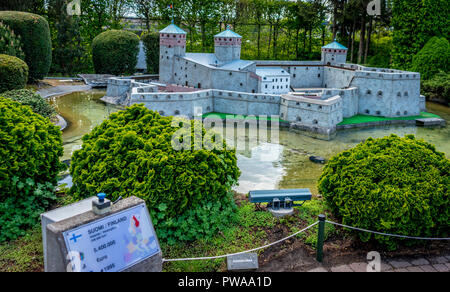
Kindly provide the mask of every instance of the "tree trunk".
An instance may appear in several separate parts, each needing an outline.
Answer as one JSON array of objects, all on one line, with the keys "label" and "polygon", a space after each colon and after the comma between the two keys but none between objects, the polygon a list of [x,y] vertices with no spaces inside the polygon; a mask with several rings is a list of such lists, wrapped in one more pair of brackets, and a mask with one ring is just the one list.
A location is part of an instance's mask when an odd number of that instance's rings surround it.
[{"label": "tree trunk", "polygon": [[261,56],[260,52],[261,50],[260,46],[261,38],[261,23],[258,23],[258,27],[257,42],[257,55],[259,60]]},{"label": "tree trunk", "polygon": [[268,43],[267,58],[270,59],[270,49],[272,38],[272,31],[273,29],[272,24],[270,24],[269,39]]},{"label": "tree trunk", "polygon": [[333,39],[337,38],[336,37],[337,29],[337,19],[336,21],[337,15],[337,0],[334,0],[336,1],[332,1],[334,2],[333,13]]},{"label": "tree trunk", "polygon": [[364,63],[367,64],[367,59],[369,52],[370,44],[371,40],[372,28],[372,24],[373,20],[371,16],[370,18],[369,25],[367,33],[367,39],[365,48]]},{"label": "tree trunk", "polygon": [[365,14],[363,14],[361,21],[360,39],[358,55],[358,59],[357,63],[359,64],[363,61],[364,47],[365,35],[366,27],[366,23]]},{"label": "tree trunk", "polygon": [[354,63],[354,44],[356,32],[356,20],[354,19],[352,27],[352,32],[351,49],[351,55],[350,62],[353,63]]}]

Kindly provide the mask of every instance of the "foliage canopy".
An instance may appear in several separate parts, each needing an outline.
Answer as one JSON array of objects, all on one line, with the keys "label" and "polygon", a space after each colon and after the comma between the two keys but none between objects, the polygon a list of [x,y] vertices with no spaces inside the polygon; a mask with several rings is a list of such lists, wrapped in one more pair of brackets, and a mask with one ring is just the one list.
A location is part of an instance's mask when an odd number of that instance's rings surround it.
[{"label": "foliage canopy", "polygon": [[34,14],[22,12],[8,11],[0,11],[0,21],[9,26],[16,34],[20,36],[22,44],[22,48],[25,54],[25,60],[29,68],[29,75],[30,81],[34,81],[43,79],[48,74],[52,60],[52,47],[49,26],[48,22],[44,17]]},{"label": "foliage canopy", "polygon": [[[82,199],[104,191],[112,201],[122,197],[136,196],[145,200],[154,220],[160,237],[164,239],[192,240],[219,229],[232,216],[233,202],[230,193],[240,174],[237,164],[237,159],[234,151],[222,150],[176,150],[172,145],[172,139],[181,126],[171,117],[163,117],[141,105],[133,105],[125,110],[111,114],[109,118],[83,137],[82,149],[75,152],[72,158],[71,172],[74,184],[70,192],[77,199]],[[185,134],[192,137],[191,142],[194,143],[194,131]],[[208,230],[198,230],[206,224]],[[210,217],[213,213],[218,216],[214,220]]]},{"label": "foliage canopy", "polygon": [[[343,152],[330,159],[325,167],[318,184],[319,190],[334,214],[341,219],[343,224],[371,230],[402,235],[426,237],[447,237],[450,229],[450,161],[432,145],[422,140],[418,140],[412,135],[401,138],[395,135],[378,139],[368,139],[354,148]],[[400,239],[391,237],[359,232],[359,237],[364,241],[368,241],[373,237],[379,242],[386,245],[390,248],[395,248]]]},{"label": "foliage canopy", "polygon": [[57,173],[66,167],[58,160],[63,153],[61,131],[47,119],[32,112],[30,108],[10,99],[0,97],[0,241],[12,239],[25,234],[27,230],[35,225],[39,219],[39,214],[46,210],[55,199],[54,189]]},{"label": "foliage canopy", "polygon": [[92,47],[94,67],[97,74],[111,74],[115,75],[130,74],[134,74],[137,63],[137,56],[139,52],[139,37],[135,34],[129,31],[111,30],[102,33],[94,39]]},{"label": "foliage canopy", "polygon": [[4,55],[0,54],[0,93],[4,92],[4,91],[21,89],[25,87],[27,83],[28,77],[28,67],[26,63],[20,59],[14,56]]}]

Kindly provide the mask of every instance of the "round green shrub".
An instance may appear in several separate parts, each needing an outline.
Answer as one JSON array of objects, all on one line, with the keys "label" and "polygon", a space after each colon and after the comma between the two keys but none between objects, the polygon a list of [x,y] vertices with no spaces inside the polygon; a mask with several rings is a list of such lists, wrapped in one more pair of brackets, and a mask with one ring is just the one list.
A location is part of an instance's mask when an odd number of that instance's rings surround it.
[{"label": "round green shrub", "polygon": [[25,60],[25,55],[22,49],[22,44],[19,36],[15,35],[13,31],[7,26],[0,22],[0,54],[3,54],[17,57],[23,60]]},{"label": "round green shrub", "polygon": [[26,86],[28,78],[28,67],[26,63],[20,59],[14,56],[4,55],[0,54],[0,93],[10,90],[22,89]]},{"label": "round green shrub", "polygon": [[47,119],[32,112],[30,108],[10,99],[0,97],[0,241],[12,239],[22,235],[30,228],[35,226],[39,221],[39,214],[46,210],[55,199],[53,190],[57,182],[56,178],[59,171],[66,167],[58,160],[63,154],[61,131]]},{"label": "round green shrub", "polygon": [[29,68],[29,75],[30,81],[36,81],[44,78],[49,72],[52,60],[52,49],[49,25],[46,19],[38,15],[24,12],[10,11],[0,11],[0,21],[11,28],[16,35],[20,36],[22,44],[22,48],[25,54],[25,60]]},{"label": "round green shrub", "polygon": [[[412,134],[402,138],[394,135],[378,139],[368,139],[354,148],[343,152],[329,160],[319,180],[318,187],[334,215],[347,225],[380,232],[419,237],[448,237],[450,229],[450,161],[432,145],[422,140],[416,140]],[[357,232],[362,241],[369,241],[372,237],[389,248],[393,250],[402,239],[363,232]]]},{"label": "round green shrub", "polygon": [[[180,130],[178,122],[172,125],[173,117],[163,117],[141,105],[135,105],[123,111],[111,114],[109,119],[93,129],[91,133],[84,136],[82,148],[74,153],[70,169],[74,184],[70,191],[75,199],[82,199],[104,191],[112,201],[122,197],[136,196],[145,200],[154,220],[159,237],[170,240],[192,240],[203,234],[220,229],[232,217],[233,201],[229,195],[240,174],[235,151],[223,150],[193,150],[175,150],[172,146],[172,137]],[[208,225],[207,230],[199,230],[199,226],[204,226],[206,221]],[[192,135],[191,142],[194,146],[194,134],[190,132],[186,136]],[[211,218],[213,213],[222,218]],[[187,232],[194,229],[198,232]]]},{"label": "round green shrub", "polygon": [[102,33],[93,40],[92,49],[94,67],[97,74],[111,74],[115,75],[130,74],[134,74],[137,63],[137,58],[139,51],[139,37],[132,32],[120,30],[111,30]]},{"label": "round green shrub", "polygon": [[429,40],[421,50],[413,57],[412,64],[412,71],[420,72],[422,80],[426,80],[430,79],[440,71],[449,72],[450,70],[450,42],[445,38],[434,37]]},{"label": "round green shrub", "polygon": [[15,90],[9,91],[2,93],[2,96],[16,101],[24,105],[30,106],[33,112],[39,114],[44,117],[51,118],[56,115],[55,109],[42,97],[38,94],[30,90],[23,89],[21,90]]}]

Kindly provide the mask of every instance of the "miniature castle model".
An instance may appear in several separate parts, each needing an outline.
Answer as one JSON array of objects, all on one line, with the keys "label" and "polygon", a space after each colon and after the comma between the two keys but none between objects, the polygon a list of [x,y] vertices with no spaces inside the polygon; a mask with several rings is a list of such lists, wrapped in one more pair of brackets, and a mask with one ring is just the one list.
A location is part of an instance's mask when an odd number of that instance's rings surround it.
[{"label": "miniature castle model", "polygon": [[215,50],[215,54],[199,53],[186,53],[186,33],[173,23],[166,28],[160,31],[160,82],[168,84],[175,84],[194,87],[200,89],[204,88],[228,90],[233,91],[258,93],[262,92],[269,93],[284,94],[290,92],[290,75],[284,69],[271,66],[267,68],[256,67],[256,62],[243,60],[240,59],[241,53],[241,49],[242,37],[236,33],[228,29],[221,33],[214,36]]},{"label": "miniature castle model", "polygon": [[[345,64],[348,49],[335,41],[323,47],[321,61],[248,61],[240,59],[241,51],[242,37],[229,29],[214,37],[215,47],[215,54],[197,53],[186,53],[186,32],[173,23],[160,32],[160,84],[142,84],[132,80],[112,79],[108,91],[118,90],[113,87],[127,86],[133,88],[125,104],[143,103],[150,109],[158,111],[164,115],[182,115],[194,117],[194,108],[201,108],[203,114],[212,112],[245,115],[277,115],[297,128],[328,135],[336,131],[336,126],[346,118],[359,114],[388,117],[417,116],[425,109],[425,98],[420,95],[420,74],[411,72],[388,69],[366,67],[355,64]],[[159,92],[165,86],[170,86],[181,89]]]}]

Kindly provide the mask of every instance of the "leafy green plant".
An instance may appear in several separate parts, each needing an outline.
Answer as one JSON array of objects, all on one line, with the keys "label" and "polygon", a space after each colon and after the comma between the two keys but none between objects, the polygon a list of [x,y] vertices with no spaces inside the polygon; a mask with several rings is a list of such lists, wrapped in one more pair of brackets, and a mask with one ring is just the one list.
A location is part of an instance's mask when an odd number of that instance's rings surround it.
[{"label": "leafy green plant", "polygon": [[44,17],[34,14],[24,12],[12,11],[0,11],[0,20],[14,31],[16,35],[20,36],[22,44],[22,48],[25,54],[25,61],[29,67],[29,75],[30,81],[36,81],[44,78],[48,74],[52,60],[52,49],[49,25],[47,21]]},{"label": "leafy green plant", "polygon": [[50,120],[32,112],[30,108],[10,99],[0,97],[0,241],[13,239],[24,234],[27,229],[32,227],[39,222],[39,214],[48,208],[55,198],[53,190],[58,172],[64,169],[65,165],[59,162],[59,158],[63,153],[61,134],[59,128],[51,124]]},{"label": "leafy green plant", "polygon": [[26,63],[20,59],[16,57],[7,55],[0,54],[0,93],[5,91],[21,89],[25,87],[28,79],[28,67]]},{"label": "leafy green plant", "polygon": [[[70,192],[76,199],[82,199],[104,191],[112,201],[120,197],[136,196],[145,200],[157,223],[156,227],[163,238],[177,238],[181,240],[193,239],[193,233],[181,232],[176,228],[193,228],[198,231],[194,225],[199,224],[204,227],[207,213],[229,212],[232,202],[228,194],[240,175],[237,165],[235,151],[219,150],[184,150],[178,151],[172,147],[172,139],[180,127],[172,125],[173,117],[163,117],[141,105],[135,105],[112,115],[83,138],[82,149],[74,153],[70,170],[74,184]],[[207,230],[199,234],[208,234],[209,230],[217,230],[224,221],[209,218],[210,220]],[[194,133],[188,132],[187,136],[192,135],[191,142],[194,146]],[[229,216],[224,214],[225,221]],[[203,129],[203,135],[207,134]]]},{"label": "leafy green plant", "polygon": [[7,91],[1,94],[3,97],[11,99],[20,103],[31,107],[32,111],[42,116],[47,118],[51,118],[56,115],[55,109],[42,97],[38,94],[30,90],[24,89],[20,90]]},{"label": "leafy green plant", "polygon": [[421,87],[423,93],[428,99],[433,100],[440,100],[446,102],[448,105],[450,102],[450,73],[439,72],[441,73],[436,74],[432,79],[423,81],[422,84],[422,89]]},{"label": "leafy green plant", "polygon": [[[371,230],[402,235],[428,237],[447,237],[450,229],[450,161],[432,145],[422,140],[416,140],[412,134],[402,138],[395,135],[378,139],[368,139],[354,148],[343,152],[330,159],[325,167],[318,184],[319,190],[324,197],[335,216],[341,219],[343,224]],[[396,248],[397,243],[402,239],[362,232],[357,232],[362,241],[367,241],[372,238],[392,249]]]},{"label": "leafy green plant", "polygon": [[139,37],[132,32],[120,30],[111,30],[102,33],[95,38],[92,45],[92,51],[95,70],[97,74],[111,74],[115,75],[130,74],[134,74],[137,63],[137,56],[139,52]]},{"label": "leafy green plant", "polygon": [[25,56],[23,51],[22,48],[22,44],[19,36],[15,35],[13,31],[6,25],[4,25],[1,21],[0,24],[0,54],[3,54],[12,56],[17,57],[23,60],[25,60]]},{"label": "leafy green plant", "polygon": [[445,38],[432,37],[426,44],[413,58],[412,65],[411,69],[416,72],[420,72],[422,80],[426,80],[430,79],[440,71],[449,72],[450,70],[450,42]]}]

